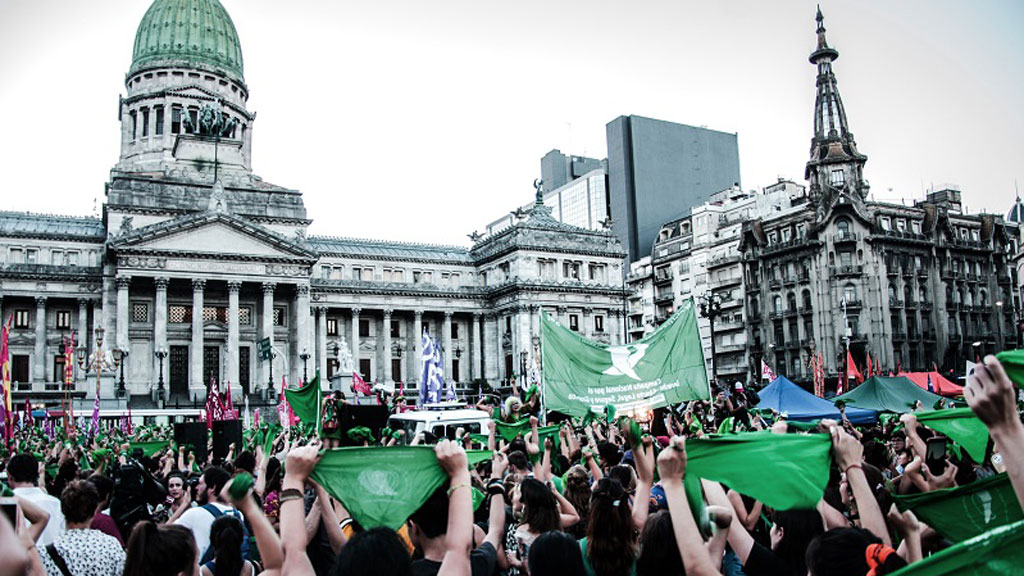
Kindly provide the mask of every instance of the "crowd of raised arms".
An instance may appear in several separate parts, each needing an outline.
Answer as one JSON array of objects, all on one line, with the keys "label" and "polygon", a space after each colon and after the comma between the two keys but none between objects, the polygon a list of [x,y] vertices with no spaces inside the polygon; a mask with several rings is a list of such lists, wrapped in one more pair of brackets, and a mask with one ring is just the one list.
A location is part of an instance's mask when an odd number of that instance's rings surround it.
[{"label": "crowd of raised arms", "polygon": [[[33,574],[56,576],[129,576],[371,575],[648,576],[701,575],[870,576],[888,574],[940,553],[956,543],[947,533],[893,503],[908,497],[1003,477],[1012,488],[1011,506],[1024,506],[1024,433],[1015,389],[999,361],[990,355],[967,380],[963,398],[989,439],[982,459],[956,447],[938,468],[926,464],[927,439],[939,435],[917,411],[856,428],[844,417],[799,427],[781,415],[754,410],[745,393],[677,407],[661,419],[667,434],[650,435],[651,425],[605,415],[543,427],[535,396],[486,406],[496,422],[516,423],[519,434],[462,435],[430,447],[400,448],[425,441],[388,431],[379,440],[363,430],[361,440],[378,455],[411,451],[436,457],[440,485],[390,526],[362,526],[354,512],[368,502],[393,516],[413,496],[374,487],[383,476],[370,465],[356,472],[366,494],[344,493],[319,473],[338,441],[313,429],[256,427],[223,458],[198,462],[193,451],[173,444],[169,427],[144,426],[92,435],[21,426],[2,457],[6,498],[13,492],[16,513],[0,516],[0,575]],[[723,442],[714,467],[732,470],[734,481],[719,482],[697,473],[699,444],[731,435],[773,441],[798,437],[821,441],[830,473],[816,505],[794,508],[769,505],[788,483],[804,462],[777,462],[769,469]],[[410,470],[410,492],[423,488]]]}]

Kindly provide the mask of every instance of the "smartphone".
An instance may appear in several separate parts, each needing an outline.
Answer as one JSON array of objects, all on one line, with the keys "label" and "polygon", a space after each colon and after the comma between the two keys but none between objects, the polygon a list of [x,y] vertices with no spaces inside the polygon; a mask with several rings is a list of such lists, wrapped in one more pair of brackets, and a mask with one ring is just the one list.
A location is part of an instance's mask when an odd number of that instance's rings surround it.
[{"label": "smartphone", "polygon": [[13,528],[17,529],[22,524],[22,513],[17,499],[13,497],[4,497],[0,499],[0,508],[2,508],[3,513],[11,524]]},{"label": "smartphone", "polygon": [[946,437],[934,436],[926,440],[926,450],[925,463],[932,475],[937,476],[942,474],[946,466],[947,441]]}]

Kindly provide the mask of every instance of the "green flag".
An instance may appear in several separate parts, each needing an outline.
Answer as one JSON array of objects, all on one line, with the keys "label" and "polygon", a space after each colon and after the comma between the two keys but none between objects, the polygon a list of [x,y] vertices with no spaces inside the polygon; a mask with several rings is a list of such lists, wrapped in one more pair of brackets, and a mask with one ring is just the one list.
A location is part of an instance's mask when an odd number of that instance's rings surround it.
[{"label": "green flag", "polygon": [[916,414],[918,422],[945,435],[962,446],[976,462],[980,463],[984,460],[989,437],[987,428],[974,414],[970,408],[955,408],[920,413]]},{"label": "green flag", "polygon": [[545,408],[576,417],[586,416],[590,411],[598,413],[611,404],[619,414],[635,415],[639,411],[666,406],[693,399],[710,399],[710,392],[692,299],[683,303],[679,310],[653,333],[638,341],[622,346],[607,346],[588,340],[558,324],[543,312],[540,320],[542,341],[543,389]]},{"label": "green flag", "polygon": [[825,434],[776,434],[766,431],[734,434],[711,438],[687,440],[687,479],[692,476],[723,483],[740,493],[759,500],[769,507],[782,510],[814,508],[822,496],[829,478],[831,463],[831,438]]},{"label": "green flag", "polygon": [[[443,485],[447,477],[438,463],[432,446],[408,446],[404,447],[357,447],[326,450],[311,477],[330,494],[339,500],[364,529],[383,526],[396,530],[420,507],[439,486]],[[489,451],[466,451],[470,465],[489,459],[493,454]]]},{"label": "green flag", "polygon": [[1024,349],[1002,351],[995,356],[1001,362],[1006,373],[1010,380],[1019,387],[1024,385]]},{"label": "green flag", "polygon": [[305,424],[314,426],[319,435],[321,425],[320,418],[322,406],[322,392],[320,388],[320,375],[318,370],[315,378],[299,389],[285,389],[286,400],[298,418]]},{"label": "green flag", "polygon": [[1019,575],[1024,564],[1024,520],[1015,523],[999,527],[948,548],[911,565],[892,573],[892,576],[942,576],[949,575],[1000,576]]},{"label": "green flag", "polygon": [[149,441],[145,442],[134,442],[130,443],[130,452],[134,452],[135,449],[141,449],[144,457],[150,457],[166,449],[170,445],[169,441]]},{"label": "green flag", "polygon": [[507,442],[515,440],[521,434],[523,434],[530,430],[530,422],[528,418],[522,419],[514,423],[507,423],[496,421],[494,423],[496,434]]},{"label": "green flag", "polygon": [[961,487],[936,490],[914,495],[892,495],[900,511],[912,510],[918,518],[949,540],[959,542],[972,538],[990,529],[1024,519],[1020,506],[1007,475],[1003,473],[983,479]]}]

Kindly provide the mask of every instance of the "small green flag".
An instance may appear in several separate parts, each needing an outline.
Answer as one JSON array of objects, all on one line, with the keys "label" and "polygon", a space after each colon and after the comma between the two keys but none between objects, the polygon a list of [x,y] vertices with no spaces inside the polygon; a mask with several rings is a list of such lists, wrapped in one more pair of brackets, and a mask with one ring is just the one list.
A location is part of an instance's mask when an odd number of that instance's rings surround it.
[{"label": "small green flag", "polygon": [[[334,497],[340,500],[356,521],[365,529],[383,526],[396,530],[446,481],[447,475],[438,464],[433,446],[407,446],[403,447],[362,447],[340,448],[325,451],[311,477]],[[466,451],[470,466],[493,457],[491,451]]]},{"label": "small green flag", "polygon": [[892,576],[940,576],[969,574],[973,576],[1000,576],[1019,575],[1024,564],[1024,520],[1015,523],[995,528],[937,553],[911,565],[892,573]]},{"label": "small green flag", "polygon": [[986,426],[974,414],[970,408],[955,408],[920,413],[916,414],[918,422],[947,436],[962,446],[978,464],[984,461],[989,435]]},{"label": "small green flag", "polygon": [[513,423],[507,423],[496,421],[494,423],[497,435],[504,439],[507,443],[514,440],[519,436],[529,431],[531,427],[529,419],[523,419]]},{"label": "small green flag", "polygon": [[1006,373],[1010,380],[1019,387],[1024,385],[1024,349],[1002,351],[995,356],[1001,362]]},{"label": "small green flag", "polygon": [[962,542],[993,528],[1024,519],[1021,509],[1007,474],[1003,473],[983,479],[961,487],[942,489],[907,496],[893,495],[896,505],[901,511],[912,510],[919,519],[933,528],[944,537],[954,542]]},{"label": "small green flag", "polygon": [[143,455],[145,457],[150,457],[166,449],[170,443],[169,441],[150,441],[146,442],[134,442],[130,443],[130,453],[137,449],[142,449]]},{"label": "small green flag", "polygon": [[319,435],[321,424],[320,419],[322,407],[322,392],[320,388],[320,375],[318,370],[316,376],[304,386],[298,389],[285,389],[286,400],[296,415],[304,424],[313,425]]},{"label": "small green flag", "polygon": [[687,479],[691,476],[724,483],[738,492],[760,501],[772,508],[781,510],[814,508],[822,496],[829,478],[831,463],[831,438],[825,434],[775,434],[768,431],[733,434],[712,438],[687,440],[686,444],[687,460]]}]

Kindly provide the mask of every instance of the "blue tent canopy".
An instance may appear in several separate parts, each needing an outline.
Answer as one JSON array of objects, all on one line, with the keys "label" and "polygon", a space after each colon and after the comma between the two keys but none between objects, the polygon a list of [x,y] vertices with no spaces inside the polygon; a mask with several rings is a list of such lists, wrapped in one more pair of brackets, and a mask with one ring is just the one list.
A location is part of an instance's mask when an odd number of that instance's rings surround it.
[{"label": "blue tent canopy", "polygon": [[[839,411],[830,401],[817,397],[798,386],[783,376],[779,376],[767,386],[758,393],[760,400],[755,408],[762,409],[774,409],[781,414],[786,412],[788,420],[807,421],[829,418],[837,420],[841,418]],[[874,423],[877,419],[876,411],[857,408],[847,405],[845,410],[847,418],[854,424],[863,424]]]}]

